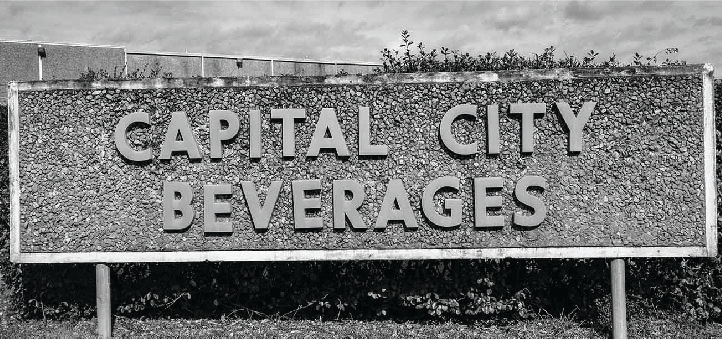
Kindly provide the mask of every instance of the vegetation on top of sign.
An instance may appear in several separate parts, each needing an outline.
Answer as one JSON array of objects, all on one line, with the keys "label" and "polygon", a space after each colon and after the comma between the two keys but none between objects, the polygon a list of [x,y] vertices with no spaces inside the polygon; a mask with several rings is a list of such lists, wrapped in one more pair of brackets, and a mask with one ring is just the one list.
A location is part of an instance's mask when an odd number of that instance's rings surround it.
[{"label": "vegetation on top of sign", "polygon": [[[578,57],[564,53],[564,57],[558,58],[555,55],[557,49],[553,46],[546,47],[541,53],[534,53],[526,57],[513,49],[507,51],[500,55],[495,51],[477,55],[444,47],[429,50],[423,42],[414,43],[408,30],[402,30],[400,50],[384,48],[381,52],[382,67],[375,69],[380,73],[442,72],[485,71],[531,69],[611,67],[624,66],[614,53],[606,59],[598,59],[600,53],[591,49],[584,57]],[[656,65],[671,66],[686,65],[685,61],[670,58],[679,52],[677,48],[666,48],[650,56],[644,56],[636,52],[629,66],[647,66]]]},{"label": "vegetation on top of sign", "polygon": [[[112,73],[104,69],[93,69],[89,67],[79,75],[78,80],[85,81],[112,80],[134,80],[158,78],[173,78],[173,72],[162,72],[162,66],[157,62],[151,65],[147,63],[141,68],[126,72],[127,65],[122,66],[115,66]],[[338,70],[335,76],[346,76],[350,74],[344,69],[342,68]],[[282,76],[293,76],[293,74],[282,74]],[[193,76],[197,78],[201,76]]]},{"label": "vegetation on top of sign", "polygon": [[104,69],[95,70],[88,67],[86,71],[82,72],[78,79],[84,81],[111,80],[137,80],[151,78],[173,78],[173,74],[170,72],[162,72],[162,66],[157,62],[151,65],[147,63],[141,68],[126,72],[127,65],[114,67],[112,74]]}]

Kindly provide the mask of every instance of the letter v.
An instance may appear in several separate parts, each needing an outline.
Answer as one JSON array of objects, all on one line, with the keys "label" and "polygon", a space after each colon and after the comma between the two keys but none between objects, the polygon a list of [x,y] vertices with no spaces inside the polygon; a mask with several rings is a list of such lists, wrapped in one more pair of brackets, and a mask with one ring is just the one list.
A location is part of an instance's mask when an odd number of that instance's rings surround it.
[{"label": "letter v", "polygon": [[278,198],[282,184],[282,181],[273,181],[269,187],[264,204],[261,206],[257,191],[254,183],[250,181],[241,181],[241,185],[246,202],[249,209],[253,224],[256,230],[267,230],[269,222],[275,207],[276,202]]}]

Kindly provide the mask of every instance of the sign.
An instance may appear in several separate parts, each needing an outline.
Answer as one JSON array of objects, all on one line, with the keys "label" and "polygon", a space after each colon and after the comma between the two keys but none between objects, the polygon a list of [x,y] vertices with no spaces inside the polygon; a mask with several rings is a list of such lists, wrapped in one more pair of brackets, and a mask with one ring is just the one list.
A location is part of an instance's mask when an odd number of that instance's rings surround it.
[{"label": "sign", "polygon": [[565,69],[467,73],[403,74],[333,77],[203,78],[89,82],[67,81],[11,83],[9,89],[9,129],[11,186],[12,260],[18,262],[146,262],[471,258],[632,257],[711,256],[716,255],[715,147],[712,72],[710,65],[667,68]]}]

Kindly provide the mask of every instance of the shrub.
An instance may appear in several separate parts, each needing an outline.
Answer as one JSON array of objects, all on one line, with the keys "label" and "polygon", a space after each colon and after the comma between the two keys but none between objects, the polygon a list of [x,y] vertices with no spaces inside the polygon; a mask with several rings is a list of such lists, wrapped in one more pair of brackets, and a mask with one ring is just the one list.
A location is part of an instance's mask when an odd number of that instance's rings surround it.
[{"label": "shrub", "polygon": [[[382,73],[438,72],[483,71],[561,68],[596,67],[608,67],[621,66],[615,54],[613,54],[605,60],[598,59],[599,53],[593,50],[588,51],[586,55],[580,58],[567,54],[562,58],[555,58],[556,47],[552,46],[545,48],[541,53],[524,56],[512,49],[500,55],[496,52],[489,52],[475,56],[467,52],[463,52],[445,47],[428,51],[426,45],[420,42],[415,45],[408,31],[404,30],[401,34],[400,50],[384,48],[381,52],[382,66],[375,71]],[[628,65],[637,66],[665,65],[670,66],[686,65],[685,61],[669,58],[678,52],[678,48],[666,48],[651,56],[645,57],[638,53],[635,53],[633,62]],[[414,54],[414,45],[417,49]],[[664,56],[664,61],[660,58]]]},{"label": "shrub", "polygon": [[173,74],[170,72],[162,72],[162,66],[157,62],[151,65],[147,63],[142,67],[125,73],[127,65],[121,67],[115,66],[111,75],[106,69],[99,69],[97,70],[89,68],[84,72],[81,72],[79,80],[86,81],[109,80],[137,80],[149,78],[173,78]]}]

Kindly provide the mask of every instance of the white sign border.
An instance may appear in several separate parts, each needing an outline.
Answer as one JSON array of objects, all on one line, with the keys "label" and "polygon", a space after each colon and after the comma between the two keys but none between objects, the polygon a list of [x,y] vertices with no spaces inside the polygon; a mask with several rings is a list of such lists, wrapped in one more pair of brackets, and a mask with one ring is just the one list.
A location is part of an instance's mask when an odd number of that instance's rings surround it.
[{"label": "white sign border", "polygon": [[[132,81],[107,81],[89,82],[67,81],[29,82],[11,82],[8,86],[8,146],[10,185],[10,260],[16,263],[120,263],[145,262],[263,261],[386,260],[533,258],[614,258],[637,257],[713,257],[717,255],[716,133],[715,127],[713,66],[710,64],[682,67],[635,67],[596,69],[566,69],[418,74],[392,74],[368,76],[322,77],[268,77],[157,79]],[[230,251],[134,252],[89,252],[57,253],[21,252],[20,243],[19,123],[19,91],[31,91],[55,89],[133,89],[199,87],[306,85],[442,82],[460,81],[483,82],[522,80],[563,79],[618,76],[672,75],[695,74],[701,71],[703,85],[705,220],[706,245],[689,247],[559,247],[459,249],[455,248],[433,249],[356,249],[334,250],[252,250]]]}]

